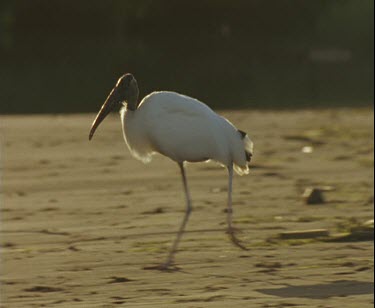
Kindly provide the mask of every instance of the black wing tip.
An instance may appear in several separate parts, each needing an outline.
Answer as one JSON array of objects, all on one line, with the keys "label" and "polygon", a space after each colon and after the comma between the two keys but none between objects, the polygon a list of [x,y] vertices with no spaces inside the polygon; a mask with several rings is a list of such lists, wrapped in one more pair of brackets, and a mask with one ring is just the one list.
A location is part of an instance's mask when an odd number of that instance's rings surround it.
[{"label": "black wing tip", "polygon": [[246,159],[246,160],[249,164],[251,161],[252,155],[253,154],[247,151],[245,151]]},{"label": "black wing tip", "polygon": [[246,137],[247,133],[241,130],[238,130],[238,131],[241,135],[242,139],[244,139]]}]

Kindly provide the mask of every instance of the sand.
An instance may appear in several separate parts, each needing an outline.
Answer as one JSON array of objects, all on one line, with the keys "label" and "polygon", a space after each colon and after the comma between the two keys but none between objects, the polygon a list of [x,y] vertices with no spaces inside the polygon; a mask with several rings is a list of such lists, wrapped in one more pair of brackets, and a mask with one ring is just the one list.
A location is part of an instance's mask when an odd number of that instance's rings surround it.
[{"label": "sand", "polygon": [[[374,113],[369,108],[309,111],[232,111],[221,112],[239,128],[249,133],[256,146],[250,175],[234,177],[234,218],[238,235],[249,250],[243,251],[231,244],[225,232],[227,181],[225,169],[213,163],[189,164],[187,172],[193,200],[194,209],[176,257],[177,271],[163,272],[143,268],[163,262],[184,214],[184,198],[178,166],[167,158],[156,156],[148,166],[131,157],[122,139],[119,115],[113,114],[104,121],[91,142],[87,138],[94,114],[66,115],[0,116],[1,136],[1,258],[0,293],[1,307],[291,307],[373,307],[373,237],[344,236],[373,217],[373,145]],[[325,203],[308,206],[300,197],[308,186],[323,189]],[[322,229],[330,236],[306,238],[279,238],[280,233]]]}]

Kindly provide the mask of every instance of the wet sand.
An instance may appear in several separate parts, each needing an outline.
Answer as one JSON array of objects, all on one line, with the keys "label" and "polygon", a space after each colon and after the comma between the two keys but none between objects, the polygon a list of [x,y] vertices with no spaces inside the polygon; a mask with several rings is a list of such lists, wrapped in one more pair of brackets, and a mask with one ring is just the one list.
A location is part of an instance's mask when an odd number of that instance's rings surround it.
[{"label": "wet sand", "polygon": [[[222,113],[239,128],[249,133],[255,144],[253,166],[250,175],[234,178],[234,218],[239,237],[250,250],[244,251],[232,245],[225,232],[227,181],[226,170],[213,163],[189,164],[187,171],[194,208],[176,259],[179,271],[161,272],[143,268],[163,262],[184,214],[184,198],[178,166],[166,158],[157,155],[149,165],[144,165],[131,157],[122,139],[119,117],[115,114],[104,121],[91,142],[87,138],[94,115],[28,116],[0,116],[1,142],[1,256],[0,295],[1,307],[291,307],[373,307],[373,237],[352,236],[353,230],[373,217],[373,110],[342,109],[336,110],[287,112],[232,111]],[[325,200],[324,204],[308,205],[300,198],[306,187],[323,187]],[[284,239],[278,237],[282,232],[325,229],[329,237]]]}]

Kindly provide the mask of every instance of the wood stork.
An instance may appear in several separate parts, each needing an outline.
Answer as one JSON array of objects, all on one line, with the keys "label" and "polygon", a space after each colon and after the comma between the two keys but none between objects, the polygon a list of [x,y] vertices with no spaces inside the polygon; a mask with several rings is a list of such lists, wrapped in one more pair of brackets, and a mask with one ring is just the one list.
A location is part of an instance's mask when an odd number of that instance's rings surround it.
[{"label": "wood stork", "polygon": [[227,217],[228,233],[232,242],[241,248],[246,249],[236,237],[232,225],[232,187],[233,169],[240,175],[249,173],[249,164],[253,151],[253,144],[245,132],[239,130],[226,119],[217,114],[205,104],[193,98],[173,92],[164,91],[154,92],[146,96],[140,103],[138,102],[139,90],[136,80],[132,74],[124,74],[118,81],[116,85],[112,90],[97,115],[92,125],[89,136],[89,141],[93,136],[94,132],[106,116],[118,105],[122,106],[120,113],[121,117],[124,138],[131,153],[134,157],[144,162],[149,162],[154,153],[159,153],[170,158],[178,164],[181,172],[186,201],[186,210],[183,220],[165,263],[154,268],[166,270],[173,265],[175,254],[192,209],[192,204],[184,168],[185,162],[201,162],[211,160],[216,161],[227,168],[229,176],[228,186]]}]

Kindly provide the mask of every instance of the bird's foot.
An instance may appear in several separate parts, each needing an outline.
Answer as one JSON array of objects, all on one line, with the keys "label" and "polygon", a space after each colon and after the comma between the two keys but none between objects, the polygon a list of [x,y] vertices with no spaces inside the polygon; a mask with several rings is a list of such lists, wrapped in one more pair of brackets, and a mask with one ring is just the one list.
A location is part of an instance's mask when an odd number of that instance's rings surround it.
[{"label": "bird's foot", "polygon": [[236,230],[232,228],[228,228],[227,232],[229,236],[232,243],[236,246],[243,250],[250,250],[249,248],[245,247],[237,237],[236,238],[235,232]]},{"label": "bird's foot", "polygon": [[157,270],[167,272],[173,272],[178,271],[181,269],[173,264],[174,263],[168,262],[166,262],[161,264],[152,266],[146,266],[142,269],[149,270]]}]

